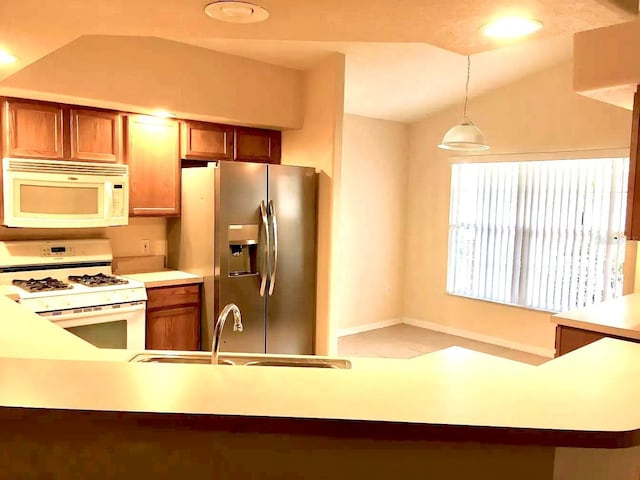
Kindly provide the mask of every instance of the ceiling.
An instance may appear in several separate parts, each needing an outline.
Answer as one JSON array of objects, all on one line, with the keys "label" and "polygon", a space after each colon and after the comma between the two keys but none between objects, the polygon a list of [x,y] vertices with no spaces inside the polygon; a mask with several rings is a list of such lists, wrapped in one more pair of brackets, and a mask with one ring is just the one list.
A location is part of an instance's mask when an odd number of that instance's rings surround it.
[{"label": "ceiling", "polygon": [[[460,99],[464,92],[465,54],[476,53],[473,57],[471,91],[477,94],[571,57],[571,36],[574,32],[601,27],[633,19],[638,13],[638,0],[446,0],[258,0],[272,14],[266,22],[252,25],[231,25],[215,21],[205,16],[202,9],[208,0],[58,0],[51,2],[36,0],[0,0],[0,45],[20,58],[12,67],[0,67],[0,80],[79,37],[86,34],[155,36],[306,70],[329,51],[345,52],[347,65],[346,110],[353,113],[408,122]],[[478,29],[494,17],[509,13],[525,13],[543,21],[546,27],[527,42],[506,47],[484,38]]]},{"label": "ceiling", "polygon": [[[467,63],[464,56],[423,43],[331,42],[258,41],[254,40],[212,39],[206,41],[187,39],[187,42],[215,50],[242,56],[292,68],[305,70],[310,68],[329,52],[340,52],[345,54],[346,70],[345,77],[345,112],[371,117],[406,122],[411,122],[460,101],[464,94]],[[572,55],[572,35],[562,35],[557,37],[527,42],[480,53],[472,56],[470,95],[476,96],[536,72],[571,59]]]}]

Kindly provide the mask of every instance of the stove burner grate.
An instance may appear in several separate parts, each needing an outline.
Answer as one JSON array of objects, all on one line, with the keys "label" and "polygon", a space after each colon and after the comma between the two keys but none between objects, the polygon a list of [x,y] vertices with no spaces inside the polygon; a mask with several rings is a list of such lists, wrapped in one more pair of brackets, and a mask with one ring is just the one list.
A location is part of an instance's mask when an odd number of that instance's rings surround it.
[{"label": "stove burner grate", "polygon": [[116,285],[127,284],[128,282],[127,280],[112,276],[101,273],[93,275],[71,276],[68,277],[68,280],[72,282],[81,284],[90,287],[96,287]]},{"label": "stove burner grate", "polygon": [[28,292],[34,292],[49,291],[71,289],[72,286],[64,282],[51,277],[47,277],[42,279],[34,279],[24,280],[18,279],[12,280],[12,284],[19,287]]}]

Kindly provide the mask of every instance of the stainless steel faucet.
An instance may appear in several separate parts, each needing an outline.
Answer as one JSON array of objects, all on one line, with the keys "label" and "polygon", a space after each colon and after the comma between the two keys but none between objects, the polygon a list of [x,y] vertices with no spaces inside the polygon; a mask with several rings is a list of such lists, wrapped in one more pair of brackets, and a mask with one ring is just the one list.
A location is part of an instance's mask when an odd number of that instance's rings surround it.
[{"label": "stainless steel faucet", "polygon": [[212,345],[211,362],[214,366],[218,364],[218,360],[221,336],[225,323],[229,313],[233,312],[234,322],[233,330],[239,332],[243,332],[243,327],[241,319],[241,313],[239,307],[235,304],[232,303],[225,306],[220,313],[214,326],[214,329]]}]

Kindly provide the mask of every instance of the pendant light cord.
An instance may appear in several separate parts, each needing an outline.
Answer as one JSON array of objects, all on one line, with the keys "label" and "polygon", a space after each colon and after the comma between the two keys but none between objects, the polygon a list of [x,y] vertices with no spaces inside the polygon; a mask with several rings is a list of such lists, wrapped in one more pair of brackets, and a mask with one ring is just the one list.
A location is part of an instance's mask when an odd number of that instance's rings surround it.
[{"label": "pendant light cord", "polygon": [[465,121],[468,121],[467,113],[468,95],[469,90],[470,74],[470,67],[471,63],[470,61],[470,57],[468,54],[467,59],[467,75],[465,92],[464,113],[464,117]]}]

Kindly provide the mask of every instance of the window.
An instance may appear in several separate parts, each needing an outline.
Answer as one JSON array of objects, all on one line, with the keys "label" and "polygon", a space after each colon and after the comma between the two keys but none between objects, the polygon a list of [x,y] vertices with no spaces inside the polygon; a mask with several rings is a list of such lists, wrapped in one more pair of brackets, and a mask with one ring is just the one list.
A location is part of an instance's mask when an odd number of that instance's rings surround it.
[{"label": "window", "polygon": [[452,294],[556,312],[577,308],[621,295],[625,240],[624,233],[629,158],[456,164],[452,166],[447,291]]}]

